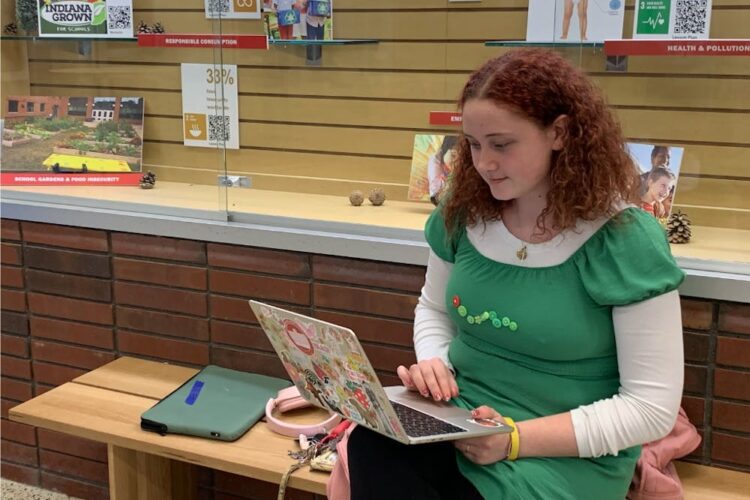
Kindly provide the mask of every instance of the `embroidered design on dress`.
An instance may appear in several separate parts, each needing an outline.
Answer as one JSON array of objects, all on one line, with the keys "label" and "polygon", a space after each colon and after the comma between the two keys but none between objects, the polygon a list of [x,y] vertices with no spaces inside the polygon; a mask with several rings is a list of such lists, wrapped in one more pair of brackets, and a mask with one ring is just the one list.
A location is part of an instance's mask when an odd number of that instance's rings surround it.
[{"label": "embroidered design on dress", "polygon": [[460,316],[465,319],[468,324],[474,324],[479,325],[487,321],[491,322],[492,326],[497,329],[506,328],[513,332],[518,331],[518,324],[507,316],[501,316],[495,311],[484,311],[477,315],[470,314],[466,306],[462,305],[459,296],[454,295],[452,299],[452,304]]}]

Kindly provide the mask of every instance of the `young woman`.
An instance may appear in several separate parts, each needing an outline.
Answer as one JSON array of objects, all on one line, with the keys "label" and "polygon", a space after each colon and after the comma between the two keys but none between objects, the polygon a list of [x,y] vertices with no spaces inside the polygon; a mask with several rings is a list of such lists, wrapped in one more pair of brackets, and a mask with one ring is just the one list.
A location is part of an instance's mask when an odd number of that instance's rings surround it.
[{"label": "young woman", "polygon": [[470,77],[459,100],[464,127],[448,193],[426,223],[425,236],[431,248],[424,287],[416,310],[414,340],[418,363],[397,370],[405,385],[428,397],[473,410],[475,418],[512,419],[515,433],[419,446],[405,446],[362,428],[356,428],[349,439],[348,454],[352,498],[624,499],[642,444],[666,435],[674,424],[682,393],[683,359],[680,305],[676,289],[684,277],[672,257],[663,231],[655,219],[630,202],[638,202],[638,173],[625,149],[621,130],[597,89],[584,74],[559,55],[546,50],[528,49],[510,52],[485,64]]}]

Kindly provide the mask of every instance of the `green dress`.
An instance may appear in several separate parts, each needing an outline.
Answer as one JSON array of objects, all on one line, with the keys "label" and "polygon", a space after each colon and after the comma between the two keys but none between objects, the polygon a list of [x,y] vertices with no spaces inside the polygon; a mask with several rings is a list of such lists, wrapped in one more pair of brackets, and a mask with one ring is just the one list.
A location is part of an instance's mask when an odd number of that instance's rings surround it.
[{"label": "green dress", "polygon": [[[635,303],[676,289],[685,277],[672,258],[663,229],[653,217],[636,208],[628,208],[600,228],[570,257],[559,265],[537,268],[520,267],[491,260],[479,253],[470,242],[464,227],[449,239],[440,210],[435,210],[427,222],[425,232],[430,247],[443,260],[453,263],[445,298],[451,319],[457,326],[457,334],[450,345],[449,358],[455,369],[460,395],[455,401],[458,406],[472,408],[485,404],[518,421],[560,413],[613,396],[618,391],[619,379],[612,314],[612,307]],[[617,456],[606,456],[594,459],[572,458],[522,458],[516,461],[502,461],[486,466],[475,465],[458,452],[458,467],[486,499],[622,499],[626,495],[640,451],[640,445],[619,452]]]}]

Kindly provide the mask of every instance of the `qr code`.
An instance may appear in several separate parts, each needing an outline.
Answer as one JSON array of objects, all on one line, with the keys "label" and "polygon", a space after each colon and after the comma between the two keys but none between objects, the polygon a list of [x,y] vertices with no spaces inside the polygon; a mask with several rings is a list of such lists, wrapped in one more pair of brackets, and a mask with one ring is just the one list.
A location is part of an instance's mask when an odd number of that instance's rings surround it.
[{"label": "qr code", "polygon": [[108,6],[108,26],[109,30],[127,29],[132,25],[131,14],[131,10],[130,6]]},{"label": "qr code", "polygon": [[703,34],[707,33],[707,27],[706,25],[708,13],[708,0],[677,0],[676,5],[676,11],[674,29],[674,34]]},{"label": "qr code", "polygon": [[226,142],[230,141],[230,127],[229,116],[221,115],[208,115],[209,126],[208,137],[209,141]]},{"label": "qr code", "polygon": [[209,4],[208,9],[209,13],[213,14],[220,13],[229,13],[231,8],[230,3],[231,0],[209,0]]}]

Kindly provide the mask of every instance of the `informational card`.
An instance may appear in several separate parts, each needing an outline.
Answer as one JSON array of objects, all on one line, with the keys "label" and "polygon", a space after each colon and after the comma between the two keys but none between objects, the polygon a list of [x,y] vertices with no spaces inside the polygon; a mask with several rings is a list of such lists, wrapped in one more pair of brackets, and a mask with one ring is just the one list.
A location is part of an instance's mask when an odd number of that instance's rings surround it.
[{"label": "informational card", "polygon": [[624,0],[530,0],[529,5],[526,40],[540,42],[576,43],[595,42],[602,42],[609,39],[621,39],[622,35],[624,16]]},{"label": "informational card", "polygon": [[205,4],[205,10],[206,18],[213,19],[217,18],[232,19],[260,19],[261,15],[261,0],[204,0]]},{"label": "informational card", "polygon": [[111,38],[133,38],[133,13],[132,0],[97,0],[93,1],[75,0],[38,0],[39,33],[40,37],[62,37]]},{"label": "informational card", "polygon": [[633,38],[648,39],[709,39],[709,34],[712,4],[712,0],[637,0],[635,4]]},{"label": "informational card", "polygon": [[184,145],[189,146],[217,148],[239,149],[239,124],[237,70],[237,65],[181,64],[182,88],[183,127]]}]

